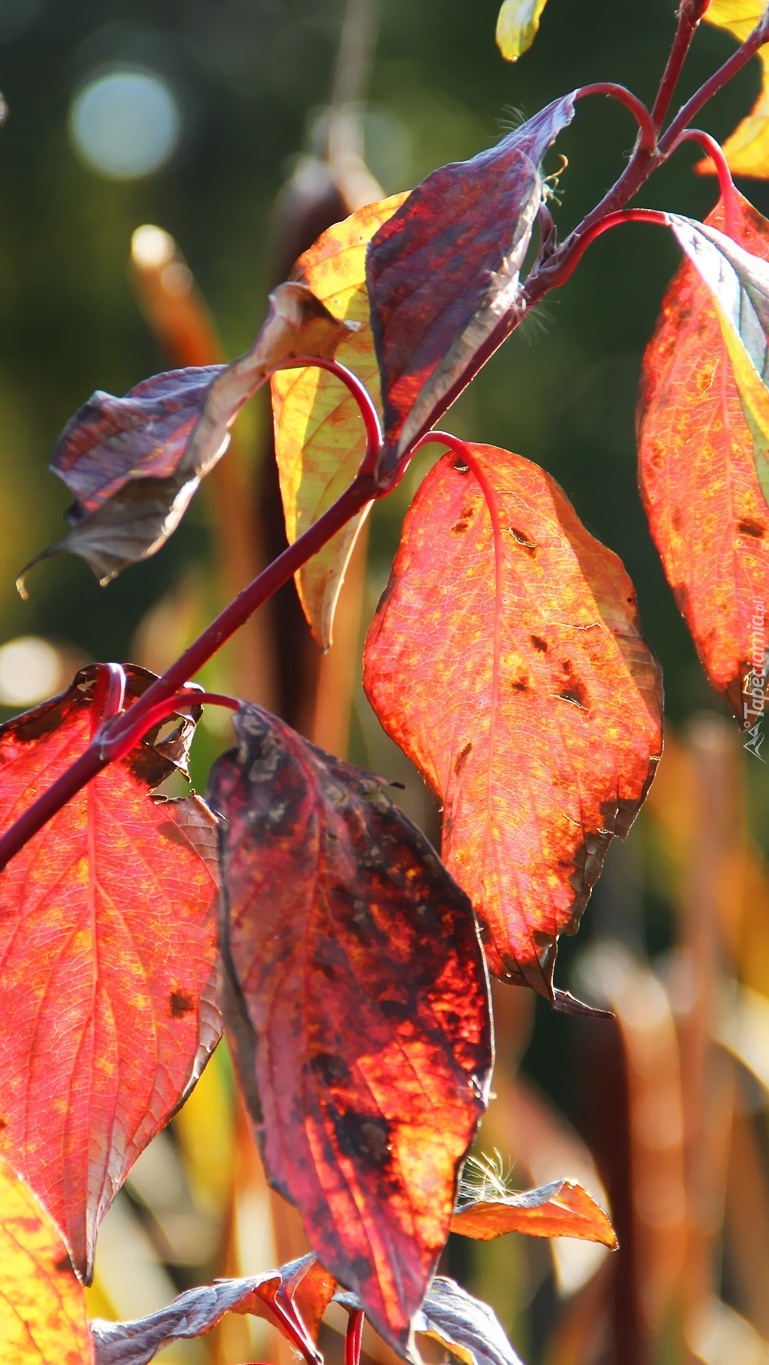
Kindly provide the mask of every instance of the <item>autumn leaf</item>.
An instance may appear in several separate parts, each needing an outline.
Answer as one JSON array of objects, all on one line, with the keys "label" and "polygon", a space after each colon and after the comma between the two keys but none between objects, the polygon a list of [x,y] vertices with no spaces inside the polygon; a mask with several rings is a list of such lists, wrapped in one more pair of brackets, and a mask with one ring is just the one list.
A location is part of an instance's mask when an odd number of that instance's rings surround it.
[{"label": "autumn leaf", "polygon": [[496,30],[496,41],[501,54],[508,61],[515,61],[531,47],[538,31],[540,19],[547,0],[503,0],[498,16]]},{"label": "autumn leaf", "polygon": [[752,435],[757,473],[765,500],[769,501],[769,311],[769,264],[746,251],[716,229],[676,215],[668,215],[675,236],[710,291],[737,386],[744,414]]},{"label": "autumn leaf", "polygon": [[[472,1296],[450,1279],[438,1275],[433,1281],[421,1307],[415,1315],[413,1325],[415,1333],[429,1336],[436,1340],[465,1365],[523,1365],[512,1348],[493,1310],[486,1304]],[[353,1311],[363,1306],[357,1295],[342,1292],[336,1295],[336,1301]],[[414,1358],[400,1351],[404,1358],[410,1361]]]},{"label": "autumn leaf", "polygon": [[58,544],[38,555],[22,572],[16,585],[25,596],[24,580],[30,566],[61,550],[74,552],[86,560],[104,585],[126,567],[157,552],[176,528],[201,481],[224,454],[229,441],[229,430],[240,410],[280,363],[295,354],[329,355],[355,326],[334,319],[310,291],[297,282],[280,285],[270,296],[269,315],[252,348],[232,363],[171,371],[144,381],[122,399],[97,391],[67,424],[57,445],[51,466],[77,499],[67,514],[72,530]]},{"label": "autumn leaf", "polygon": [[424,180],[373,237],[367,256],[367,282],[372,305],[372,325],[382,379],[386,438],[394,464],[427,431],[521,318],[524,310],[519,277],[544,189],[539,165],[556,136],[574,117],[574,96],[570,94],[552,103],[493,147],[471,160],[442,167]]},{"label": "autumn leaf", "polygon": [[223,953],[234,996],[227,1023],[241,1085],[258,1134],[270,1183],[298,1207],[311,1247],[336,1279],[359,1294],[373,1323],[385,1339],[402,1347],[448,1234],[455,1196],[456,1173],[486,1102],[491,1056],[487,985],[476,925],[467,898],[452,881],[424,837],[386,797],[380,781],[318,749],[255,706],[243,704],[235,719],[238,747],[213,765],[209,800],[225,818],[221,832],[224,897]]},{"label": "autumn leaf", "polygon": [[[224,1280],[187,1291],[176,1298],[165,1308],[142,1319],[114,1323],[96,1319],[91,1325],[96,1348],[95,1365],[146,1365],[164,1347],[174,1341],[199,1337],[213,1329],[228,1310],[259,1316],[278,1327],[293,1345],[322,1365],[322,1357],[316,1348],[317,1330],[322,1316],[334,1295],[336,1283],[310,1255],[257,1277]],[[314,1324],[311,1330],[305,1316],[306,1311]]]},{"label": "autumn leaf", "polygon": [[88,1325],[84,1292],[75,1275],[63,1243],[29,1188],[0,1157],[0,1342],[3,1365],[89,1365],[94,1361],[93,1345]]},{"label": "autumn leaf", "polygon": [[490,969],[503,979],[525,981],[564,1009],[577,1006],[551,986],[558,935],[575,931],[613,835],[626,835],[653,776],[661,746],[661,684],[659,670],[640,633],[634,591],[619,559],[587,533],[557,483],[534,464],[494,446],[466,446],[475,473],[456,456],[442,458],[424,480],[407,515],[391,578],[369,633],[364,656],[364,686],[382,725],[416,764],[443,806],[442,856],[449,870],[466,890],[483,925]]},{"label": "autumn leaf", "polygon": [[[761,91],[754,107],[723,145],[722,149],[733,174],[764,178],[769,175],[769,55],[764,48],[756,53],[761,65]],[[759,22],[765,7],[764,0],[712,0],[703,17],[709,22],[730,32],[743,43]],[[699,173],[714,173],[715,168],[712,161],[708,158],[697,164]]]},{"label": "autumn leaf", "polygon": [[510,1193],[493,1199],[483,1198],[464,1204],[455,1211],[451,1227],[452,1232],[478,1240],[488,1241],[513,1231],[530,1235],[550,1238],[564,1236],[602,1243],[612,1249],[617,1247],[617,1237],[606,1214],[580,1184],[567,1180],[558,1180],[534,1190]]},{"label": "autumn leaf", "polygon": [[[97,1227],[134,1161],[191,1088],[219,1037],[220,1023],[216,1001],[215,824],[199,799],[157,800],[147,794],[183,762],[184,744],[178,730],[165,742],[145,742],[93,779],[9,863],[0,882],[0,967],[4,987],[0,1004],[0,1151],[28,1182],[63,1234],[81,1278],[90,1278]],[[90,741],[95,669],[82,669],[67,692],[0,727],[0,819],[6,827],[84,751]],[[145,689],[153,675],[129,669],[129,699]],[[180,734],[192,733],[193,724],[184,720]]]},{"label": "autumn leaf", "polygon": [[[639,414],[639,481],[650,528],[668,579],[711,684],[743,724],[751,702],[742,692],[749,673],[763,673],[766,642],[765,605],[769,599],[769,515],[756,468],[753,437],[746,419],[713,296],[696,268],[686,259],[667,290],[655,333],[644,358]],[[733,229],[737,242],[754,257],[769,260],[769,223],[739,195],[735,200]],[[717,229],[724,223],[720,206],[706,221]]]},{"label": "autumn leaf", "polygon": [[[277,371],[271,380],[276,452],[288,542],[292,543],[350,485],[360,465],[365,445],[358,407],[352,395],[332,375],[320,368]],[[402,194],[363,207],[322,234],[298,260],[291,277],[306,285],[334,315],[358,326],[338,347],[335,358],[350,369],[365,385],[377,406],[380,402],[378,367],[372,338],[365,270],[366,248],[372,236],[405,199]],[[301,604],[316,640],[325,650],[332,644],[334,613],[349,556],[369,507],[347,523],[295,576]]]}]

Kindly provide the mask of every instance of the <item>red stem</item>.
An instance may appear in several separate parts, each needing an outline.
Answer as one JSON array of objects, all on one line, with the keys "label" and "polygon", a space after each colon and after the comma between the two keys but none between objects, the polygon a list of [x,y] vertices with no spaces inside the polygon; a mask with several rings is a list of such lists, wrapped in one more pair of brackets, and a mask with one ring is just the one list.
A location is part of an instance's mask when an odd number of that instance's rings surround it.
[{"label": "red stem", "polygon": [[[104,726],[84,754],[44,792],[0,838],[0,870],[48,820],[110,761],[104,750],[122,754],[129,750],[155,721],[146,719],[157,715],[156,707],[185,688],[188,678],[200,669],[252,614],[337,532],[371,500],[382,495],[382,491],[370,476],[359,473],[350,486],[305,532],[244,589],[183,654],[129,708]],[[195,692],[195,700],[199,702],[202,694]]]},{"label": "red stem", "polygon": [[365,1315],[363,1309],[350,1309],[348,1326],[345,1338],[344,1355],[344,1365],[360,1365],[363,1325],[364,1325]]},{"label": "red stem", "polygon": [[657,145],[657,129],[653,123],[647,107],[624,86],[610,82],[599,82],[583,86],[575,92],[575,98],[578,99],[595,94],[602,94],[615,99],[625,105],[634,117],[639,126],[639,146],[654,153]]},{"label": "red stem", "polygon": [[[414,450],[407,452],[396,471],[381,460],[383,442],[379,418],[371,398],[357,377],[336,361],[298,355],[279,367],[317,366],[337,375],[356,399],[366,427],[367,449],[357,477],[341,497],[296,541],[243,590],[173,665],[128,709],[103,726],[86,752],[0,837],[0,867],[109,761],[104,751],[125,753],[153,723],[164,703],[174,696],[256,610],[364,506],[393,487]],[[639,221],[666,224],[666,216],[656,211],[624,208],[652,173],[667,158],[687,133],[689,120],[751,59],[769,35],[769,10],[743,44],[683,106],[655,149],[651,133],[664,117],[695,30],[710,0],[681,0],[677,33],[651,115],[631,93],[609,83],[588,86],[580,93],[605,93],[621,100],[638,119],[640,132],[633,156],[613,187],[564,241],[535,266],[524,286],[520,303],[499,324],[473,358],[473,365],[447,392],[431,416],[434,423],[519,322],[522,315],[546,293],[569,278],[591,241],[620,222]],[[112,705],[113,685],[112,678],[106,688],[105,705]]]},{"label": "red stem", "polygon": [[116,761],[124,756],[155,726],[188,708],[206,704],[222,706],[236,712],[241,704],[239,700],[228,695],[207,692],[197,688],[190,688],[158,702],[143,716],[139,727],[134,726],[129,732],[116,735],[110,733],[110,727],[104,727],[97,736],[101,755],[109,761]]},{"label": "red stem", "polygon": [[651,113],[651,118],[654,128],[658,131],[662,127],[685,62],[692,40],[702,18],[711,0],[682,0],[679,8],[676,34]]},{"label": "red stem", "polygon": [[720,145],[709,133],[698,129],[687,129],[679,137],[671,152],[686,141],[692,141],[699,144],[714,163],[719,183],[720,197],[724,205],[725,229],[728,235],[733,235],[736,230],[737,204],[737,193],[728,163]]},{"label": "red stem", "polygon": [[350,391],[358,406],[364,423],[366,434],[366,452],[358,472],[373,476],[383,444],[383,437],[378,412],[365,386],[354,373],[335,360],[314,356],[293,356],[275,368],[281,370],[312,367],[324,369],[338,378]]},{"label": "red stem", "polygon": [[715,96],[747,63],[767,40],[769,33],[769,11],[744,42],[720,68],[699,88],[683,106],[671,123],[660,141],[659,148],[662,158],[666,158],[675,147],[681,135],[707,102]]},{"label": "red stem", "polygon": [[308,1365],[322,1365],[323,1359],[320,1353],[314,1346],[309,1337],[300,1331],[292,1317],[291,1312],[286,1311],[276,1297],[269,1302],[269,1307],[279,1323],[282,1331],[289,1339],[304,1358]]},{"label": "red stem", "polygon": [[122,666],[116,663],[96,664],[97,676],[92,695],[91,722],[91,739],[93,740],[103,722],[117,714],[123,709],[126,689],[126,676]]}]

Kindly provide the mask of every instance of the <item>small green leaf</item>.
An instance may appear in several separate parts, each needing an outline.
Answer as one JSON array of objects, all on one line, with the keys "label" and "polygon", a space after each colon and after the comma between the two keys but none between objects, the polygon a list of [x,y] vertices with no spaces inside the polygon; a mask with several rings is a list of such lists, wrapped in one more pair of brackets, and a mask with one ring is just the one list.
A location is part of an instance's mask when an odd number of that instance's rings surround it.
[{"label": "small green leaf", "polygon": [[496,30],[496,41],[502,56],[509,61],[515,61],[530,48],[538,31],[540,18],[547,0],[504,0],[499,13]]}]

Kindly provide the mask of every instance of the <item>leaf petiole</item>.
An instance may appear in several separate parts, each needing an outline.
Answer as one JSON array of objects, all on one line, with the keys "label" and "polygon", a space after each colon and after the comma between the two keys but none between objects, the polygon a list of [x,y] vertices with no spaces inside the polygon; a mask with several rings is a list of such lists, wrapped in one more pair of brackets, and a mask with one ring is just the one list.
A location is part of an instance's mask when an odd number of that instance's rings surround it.
[{"label": "leaf petiole", "polygon": [[344,1357],[344,1365],[360,1365],[363,1326],[365,1319],[365,1315],[363,1309],[351,1309],[349,1313],[349,1319],[347,1331],[345,1336]]},{"label": "leaf petiole", "polygon": [[640,136],[638,146],[646,151],[655,152],[657,145],[657,129],[647,108],[640,99],[622,85],[611,82],[597,82],[579,88],[575,93],[575,100],[592,95],[604,95],[612,98],[625,105],[638,123]]}]

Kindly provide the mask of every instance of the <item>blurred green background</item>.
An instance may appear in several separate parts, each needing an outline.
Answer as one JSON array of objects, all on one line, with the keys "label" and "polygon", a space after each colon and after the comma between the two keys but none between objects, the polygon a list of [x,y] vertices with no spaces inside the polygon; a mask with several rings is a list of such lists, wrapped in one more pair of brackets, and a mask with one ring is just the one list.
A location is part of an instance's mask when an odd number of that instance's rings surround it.
[{"label": "blurred green background", "polygon": [[[345,7],[336,0],[0,0],[0,87],[9,110],[0,138],[0,642],[31,638],[53,645],[53,653],[0,653],[0,699],[6,715],[64,685],[80,661],[134,657],[151,609],[162,599],[171,604],[160,626],[185,641],[217,606],[208,581],[213,525],[204,496],[162,553],[101,590],[80,561],[62,555],[31,571],[28,602],[20,601],[13,584],[22,564],[61,536],[68,493],[45,469],[60,428],[95,387],[119,394],[168,363],[142,317],[128,271],[131,235],[143,223],[158,223],[175,237],[214,316],[229,357],[247,348],[259,328],[284,245],[276,207],[287,183],[306,172],[319,148]],[[559,479],[589,529],[620,554],[635,582],[647,637],[664,666],[669,719],[679,728],[702,707],[719,712],[667,587],[645,523],[636,487],[634,413],[641,357],[678,254],[660,229],[633,224],[593,245],[574,278],[496,355],[444,422],[459,435],[508,447],[539,462]],[[496,0],[384,0],[363,119],[367,163],[387,194],[411,187],[438,164],[471,156],[497,139],[509,121],[588,81],[617,80],[651,101],[676,22],[673,1],[550,0],[535,47],[514,68],[501,61],[494,43]],[[643,824],[627,849],[613,852],[578,941],[564,951],[560,977],[567,985],[574,959],[597,934],[656,952],[677,936],[668,885],[670,850]],[[554,172],[565,154],[555,213],[562,236],[599,199],[623,167],[636,133],[626,109],[600,98],[584,102],[547,165]],[[527,1057],[527,1071],[576,1123],[584,1126],[584,1026],[542,1012]],[[555,1292],[508,1245],[496,1309],[528,1341],[530,1365],[544,1356]],[[691,173],[698,154],[690,145],[654,178],[638,202],[702,217],[716,200],[715,181]],[[373,518],[367,613],[385,581],[412,478]],[[721,138],[729,133],[757,96],[759,66],[755,63],[708,108],[702,124]],[[261,500],[268,415],[264,404],[245,416],[238,450],[255,503]],[[680,96],[688,95],[734,48],[730,37],[703,24],[687,66]],[[400,777],[357,692],[352,727],[353,757]],[[749,763],[753,836],[764,842],[769,788],[762,765]],[[214,721],[201,742],[195,777],[202,783],[208,758],[227,740]],[[181,622],[183,591],[190,582],[200,587],[202,606]],[[759,209],[769,214],[769,187],[758,182],[744,188]],[[511,1057],[526,1044],[528,1023],[511,1021]],[[511,1263],[534,1288],[511,1288]],[[574,1361],[640,1359],[626,1355],[583,1355]],[[520,1315],[541,1290],[539,1305],[522,1328]]]}]

